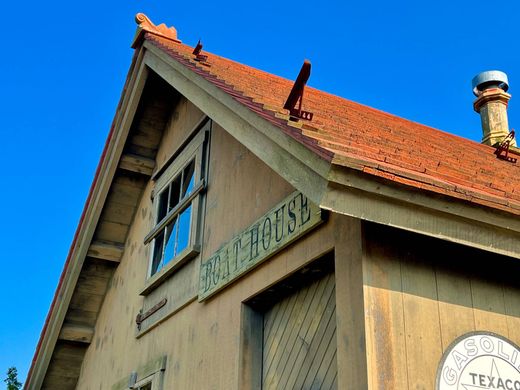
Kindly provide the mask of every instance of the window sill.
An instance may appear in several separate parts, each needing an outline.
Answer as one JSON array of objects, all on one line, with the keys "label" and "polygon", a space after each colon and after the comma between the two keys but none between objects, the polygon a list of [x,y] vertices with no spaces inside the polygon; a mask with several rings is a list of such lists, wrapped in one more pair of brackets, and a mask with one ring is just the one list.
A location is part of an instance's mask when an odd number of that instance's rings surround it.
[{"label": "window sill", "polygon": [[200,252],[200,248],[197,246],[192,246],[185,249],[177,256],[173,259],[167,264],[158,272],[149,278],[147,280],[143,289],[139,293],[140,295],[145,296],[149,294],[165,281],[170,275],[184,265],[188,261],[197,256]]}]

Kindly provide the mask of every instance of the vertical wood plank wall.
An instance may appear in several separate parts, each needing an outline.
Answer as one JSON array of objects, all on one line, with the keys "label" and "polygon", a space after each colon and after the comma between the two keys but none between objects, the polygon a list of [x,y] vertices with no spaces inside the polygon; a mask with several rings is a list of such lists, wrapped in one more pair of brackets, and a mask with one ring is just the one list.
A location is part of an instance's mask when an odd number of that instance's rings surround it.
[{"label": "vertical wood plank wall", "polygon": [[[296,316],[293,320],[305,323],[317,333],[329,336],[328,343],[314,344],[286,334],[294,355],[278,355],[277,367],[288,367],[287,362],[302,363],[301,370],[266,370],[266,388],[286,388],[304,386],[307,377],[298,373],[308,370],[309,377],[326,377],[326,386],[343,390],[384,389],[433,389],[437,366],[443,352],[455,338],[468,331],[483,330],[498,333],[520,345],[520,287],[514,276],[520,275],[520,267],[514,261],[445,242],[371,224],[363,224],[358,220],[331,213],[328,221],[205,302],[196,302],[199,263],[257,219],[294,189],[215,123],[211,138],[209,182],[206,197],[205,224],[201,255],[184,266],[149,296],[153,300],[168,297],[168,304],[186,303],[181,309],[142,337],[136,338],[135,316],[143,306],[143,297],[138,294],[145,282],[150,250],[142,241],[153,225],[152,183],[148,184],[130,228],[124,255],[111,281],[97,321],[93,341],[85,355],[77,387],[81,390],[108,389],[126,378],[137,368],[162,356],[168,356],[164,373],[164,389],[207,390],[241,390],[241,328],[243,324],[242,304],[327,253],[335,252],[334,284],[317,284],[313,289],[334,298],[334,307],[310,300],[297,306],[328,315],[328,321],[321,322],[315,317]],[[157,159],[158,167],[165,163],[187,136],[186,132],[202,119],[203,114],[184,99],[177,106],[161,144]],[[310,361],[301,352],[304,348],[324,354],[322,360]],[[282,309],[285,301],[272,314],[289,323],[290,317]],[[273,322],[266,316],[266,329],[271,329]],[[269,358],[272,348],[268,346],[265,358]],[[305,302],[307,295],[293,298]],[[327,357],[329,364],[320,365]]]},{"label": "vertical wood plank wall", "polygon": [[[293,272],[335,248],[335,233],[345,230],[343,219],[334,216],[325,223],[204,303],[190,301],[179,311],[140,338],[136,338],[135,316],[143,306],[143,297],[138,294],[144,284],[149,258],[149,247],[142,244],[153,223],[153,206],[150,200],[151,183],[142,197],[126,243],[125,253],[111,281],[97,321],[93,341],[86,353],[77,387],[78,390],[111,389],[114,384],[127,382],[131,372],[161,356],[167,357],[163,389],[206,390],[238,390],[240,338],[243,302],[280,281]],[[152,294],[159,300],[167,294],[169,305],[197,292],[200,260],[208,258],[215,250],[262,215],[294,189],[235,140],[215,124],[211,140],[210,163],[210,181],[208,185],[202,255],[184,266]],[[185,101],[181,101],[164,136],[158,155],[158,165],[167,160],[186,135],[170,134],[182,128],[189,129],[200,120],[202,113]]]},{"label": "vertical wood plank wall", "polygon": [[520,266],[513,260],[434,239],[371,224],[364,224],[364,289],[366,314],[367,358],[369,377],[369,389],[434,389],[437,367],[443,353],[453,340],[463,334],[473,331],[489,331],[497,333],[519,344],[520,340],[520,285],[514,276],[520,274]]},{"label": "vertical wood plank wall", "polygon": [[313,388],[327,390],[337,388],[336,337],[336,318],[335,279],[334,274],[330,274],[296,292],[277,303],[264,314],[263,333],[263,351],[262,390],[291,389],[308,389]]}]

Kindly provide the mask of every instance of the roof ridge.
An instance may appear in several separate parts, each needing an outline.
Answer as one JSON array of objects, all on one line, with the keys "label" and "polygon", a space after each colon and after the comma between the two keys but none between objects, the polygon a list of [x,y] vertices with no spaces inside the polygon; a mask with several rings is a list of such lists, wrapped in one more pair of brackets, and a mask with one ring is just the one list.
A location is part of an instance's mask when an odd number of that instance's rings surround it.
[{"label": "roof ridge", "polygon": [[181,43],[177,35],[177,30],[172,26],[168,27],[163,23],[159,25],[155,25],[144,13],[137,13],[135,17],[135,21],[138,25],[131,47],[136,48],[142,42],[143,36],[145,32],[153,34],[178,43]]}]

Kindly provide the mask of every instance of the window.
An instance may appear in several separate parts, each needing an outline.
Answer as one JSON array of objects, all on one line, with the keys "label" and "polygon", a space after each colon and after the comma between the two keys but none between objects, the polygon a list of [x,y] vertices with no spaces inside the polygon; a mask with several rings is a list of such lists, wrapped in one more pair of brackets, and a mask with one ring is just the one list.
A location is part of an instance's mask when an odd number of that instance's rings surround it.
[{"label": "window", "polygon": [[148,382],[148,383],[142,386],[137,387],[137,390],[152,390],[152,382]]},{"label": "window", "polygon": [[110,388],[113,390],[164,390],[164,373],[166,368],[167,356],[163,356],[150,361],[149,361],[138,369],[121,379]]},{"label": "window", "polygon": [[190,231],[193,199],[189,199],[194,187],[194,175],[195,161],[193,158],[158,195],[158,200],[156,212],[156,222],[167,221],[167,224],[162,224],[154,239],[153,254],[151,266],[151,276],[163,268],[165,264],[175,257],[188,247],[190,236]]},{"label": "window", "polygon": [[210,121],[206,121],[199,132],[176,154],[164,170],[160,172],[155,184],[153,199],[155,214],[155,225],[151,231],[145,238],[145,244],[151,244],[151,257],[148,277],[154,280],[166,275],[200,252],[200,225],[202,201],[202,194],[206,184],[206,140],[210,125]]}]

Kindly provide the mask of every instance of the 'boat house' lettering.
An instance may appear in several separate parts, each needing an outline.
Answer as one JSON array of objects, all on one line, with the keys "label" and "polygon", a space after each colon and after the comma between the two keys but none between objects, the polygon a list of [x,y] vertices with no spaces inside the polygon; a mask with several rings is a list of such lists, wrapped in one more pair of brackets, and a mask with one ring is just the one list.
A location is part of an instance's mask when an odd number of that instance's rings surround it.
[{"label": "'boat house' lettering", "polygon": [[308,200],[302,193],[295,192],[262,217],[251,226],[224,245],[207,260],[201,264],[199,291],[199,300],[201,301],[209,297],[273,255],[323,221],[322,216],[322,211],[319,207]]}]

